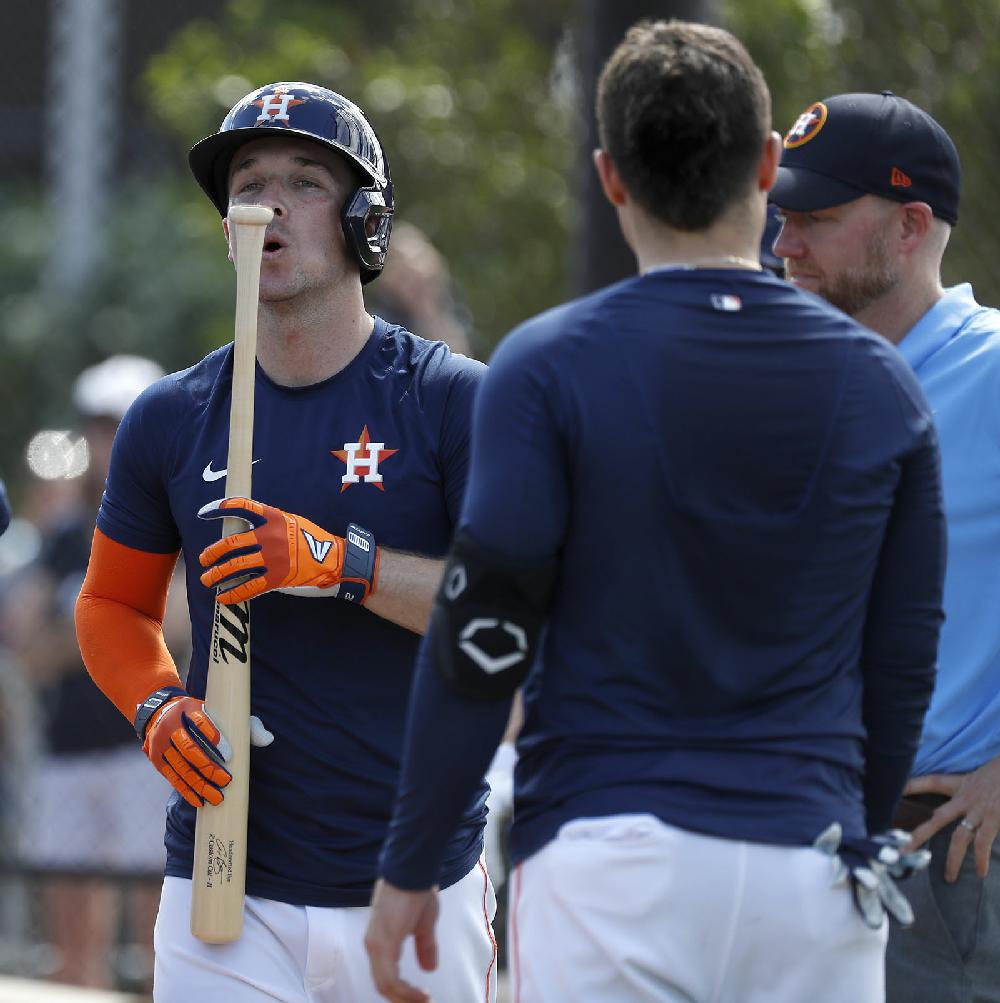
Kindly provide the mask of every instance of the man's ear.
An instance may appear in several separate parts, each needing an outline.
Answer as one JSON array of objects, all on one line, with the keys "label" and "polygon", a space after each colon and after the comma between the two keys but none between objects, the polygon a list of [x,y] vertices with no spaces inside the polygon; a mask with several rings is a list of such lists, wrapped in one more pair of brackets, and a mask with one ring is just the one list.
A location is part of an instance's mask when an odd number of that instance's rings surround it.
[{"label": "man's ear", "polygon": [[777,132],[772,131],[766,139],[762,152],[758,168],[758,188],[762,191],[770,191],[776,181],[777,171],[781,158],[783,146],[781,138]]},{"label": "man's ear", "polygon": [[928,204],[923,202],[910,202],[902,204],[901,208],[899,236],[900,242],[900,249],[905,253],[910,253],[922,245],[930,233],[933,223],[933,212]]},{"label": "man's ear", "polygon": [[616,207],[622,207],[628,199],[628,195],[617,168],[609,153],[601,148],[593,150],[593,161],[600,180],[603,191],[609,202]]}]

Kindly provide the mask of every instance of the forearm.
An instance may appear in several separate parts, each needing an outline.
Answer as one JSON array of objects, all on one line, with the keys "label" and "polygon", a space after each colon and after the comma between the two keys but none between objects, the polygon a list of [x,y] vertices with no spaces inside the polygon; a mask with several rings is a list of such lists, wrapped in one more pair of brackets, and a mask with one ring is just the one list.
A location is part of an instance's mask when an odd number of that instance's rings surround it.
[{"label": "forearm", "polygon": [[436,885],[442,853],[487,769],[509,718],[511,698],[475,699],[457,694],[441,679],[429,651],[422,651],[415,680],[401,772],[393,818],[384,843],[379,874],[401,889],[420,890]]},{"label": "forearm", "polygon": [[366,608],[377,615],[419,634],[425,633],[443,570],[444,561],[380,547],[377,583],[375,591],[366,601]]},{"label": "forearm", "polygon": [[96,684],[130,722],[134,719],[137,705],[157,689],[169,686],[182,686],[178,671],[164,641],[161,623],[124,604],[83,592],[79,597],[76,609],[77,634],[81,653],[88,671]]},{"label": "forearm", "polygon": [[943,616],[941,606],[945,545],[936,450],[928,447],[904,462],[893,512],[886,533],[870,597],[861,665],[864,682],[863,721],[867,735],[866,748],[865,799],[869,831],[878,833],[889,825],[916,754],[924,717],[933,691],[939,631]]},{"label": "forearm", "polygon": [[134,719],[137,704],[158,688],[181,685],[177,669],[164,641],[162,625],[168,585],[178,554],[155,554],[138,551],[116,543],[98,531],[95,535],[88,573],[76,605],[76,629],[81,654],[88,670],[97,685],[130,722]]}]

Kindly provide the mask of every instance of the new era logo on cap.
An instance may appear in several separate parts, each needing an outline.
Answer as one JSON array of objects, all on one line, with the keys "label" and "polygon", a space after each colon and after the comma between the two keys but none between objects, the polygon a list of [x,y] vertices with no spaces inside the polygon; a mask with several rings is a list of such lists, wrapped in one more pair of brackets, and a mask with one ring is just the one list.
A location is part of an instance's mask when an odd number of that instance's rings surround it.
[{"label": "new era logo on cap", "polygon": [[887,90],[879,94],[840,94],[812,104],[798,117],[786,135],[777,181],[771,193],[771,201],[783,210],[805,212],[827,209],[872,194],[900,202],[926,202],[936,216],[954,225],[958,218],[961,171],[957,151],[945,130],[925,111]]}]

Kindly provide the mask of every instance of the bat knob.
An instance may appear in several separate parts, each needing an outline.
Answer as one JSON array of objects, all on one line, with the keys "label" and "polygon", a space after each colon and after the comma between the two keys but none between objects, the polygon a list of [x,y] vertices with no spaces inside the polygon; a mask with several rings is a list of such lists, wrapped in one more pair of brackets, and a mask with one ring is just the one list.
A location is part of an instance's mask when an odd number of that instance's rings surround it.
[{"label": "bat knob", "polygon": [[228,213],[228,219],[231,225],[267,226],[272,220],[274,213],[273,209],[260,205],[236,205],[230,207]]}]

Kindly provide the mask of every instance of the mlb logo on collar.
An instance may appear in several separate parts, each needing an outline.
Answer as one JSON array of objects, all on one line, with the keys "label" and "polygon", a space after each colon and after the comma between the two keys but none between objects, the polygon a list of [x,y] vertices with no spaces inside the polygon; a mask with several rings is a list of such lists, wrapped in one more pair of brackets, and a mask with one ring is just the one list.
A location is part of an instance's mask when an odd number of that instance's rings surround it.
[{"label": "mlb logo on collar", "polygon": [[329,451],[346,465],[346,471],[342,477],[341,494],[353,485],[362,483],[373,484],[379,491],[384,491],[384,480],[380,464],[398,452],[395,448],[386,449],[384,442],[372,441],[367,424],[365,424],[356,442],[345,442],[342,449]]}]

